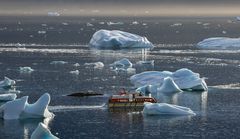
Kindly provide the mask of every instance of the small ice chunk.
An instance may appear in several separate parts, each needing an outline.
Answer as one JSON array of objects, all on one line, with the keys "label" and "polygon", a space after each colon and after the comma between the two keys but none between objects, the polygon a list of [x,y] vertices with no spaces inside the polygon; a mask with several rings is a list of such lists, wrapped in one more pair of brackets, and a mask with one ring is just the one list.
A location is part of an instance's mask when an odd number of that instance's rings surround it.
[{"label": "small ice chunk", "polygon": [[162,85],[161,85],[159,89],[158,87],[158,91],[162,93],[170,93],[181,92],[182,91],[177,85],[171,77],[167,77],[165,78],[164,79]]},{"label": "small ice chunk", "polygon": [[38,127],[36,128],[32,134],[30,139],[59,139],[59,138],[53,135],[47,127],[47,126],[42,123],[39,123]]},{"label": "small ice chunk", "polygon": [[149,60],[151,61],[139,61],[135,64],[144,65],[154,65],[154,60]]},{"label": "small ice chunk", "polygon": [[113,30],[111,31],[102,29],[102,30],[95,32],[90,41],[89,46],[99,49],[114,49],[139,48],[150,48],[154,47],[152,43],[148,41],[146,37],[142,37],[138,35],[132,34],[130,33],[117,30]]},{"label": "small ice chunk", "polygon": [[19,67],[19,71],[23,73],[30,73],[34,71],[35,70],[30,67]]},{"label": "small ice chunk", "polygon": [[94,26],[94,25],[90,23],[86,23],[86,26],[90,27]]},{"label": "small ice chunk", "polygon": [[68,23],[64,22],[61,24],[66,26],[69,25]]},{"label": "small ice chunk", "polygon": [[203,49],[240,49],[240,38],[235,38],[219,37],[215,37],[211,38],[205,39],[197,44],[197,47]]},{"label": "small ice chunk", "polygon": [[73,71],[68,72],[71,74],[79,75],[79,70],[75,70]]},{"label": "small ice chunk", "polygon": [[79,67],[81,65],[78,63],[73,64],[74,67]]},{"label": "small ice chunk", "polygon": [[113,62],[115,63],[110,64],[111,67],[116,68],[121,68],[125,69],[130,68],[132,67],[132,63],[126,58],[124,58],[118,61]]},{"label": "small ice chunk", "polygon": [[105,24],[105,22],[99,22],[100,26],[101,25]]},{"label": "small ice chunk", "polygon": [[209,26],[211,24],[209,23],[204,23],[201,25],[205,26]]},{"label": "small ice chunk", "polygon": [[28,101],[28,96],[25,96],[21,98],[10,101],[4,104],[0,107],[0,112],[3,117],[3,119],[17,119],[36,118],[50,118],[54,116],[54,114],[49,112],[47,108],[50,101],[50,96],[48,93],[44,93],[34,104],[29,104]]},{"label": "small ice chunk", "polygon": [[148,103],[144,103],[144,105],[143,114],[148,115],[197,115],[189,108],[180,106],[171,104],[163,103],[152,103],[146,102]]},{"label": "small ice chunk", "polygon": [[69,62],[61,61],[53,61],[49,64],[60,65],[67,64]]},{"label": "small ice chunk", "polygon": [[0,81],[0,88],[2,88],[6,89],[10,88],[17,83],[13,80],[7,77],[4,77],[4,80]]},{"label": "small ice chunk", "polygon": [[92,63],[87,63],[83,64],[86,66],[90,66],[96,69],[102,69],[104,66],[105,65],[101,62],[96,62]]},{"label": "small ice chunk", "polygon": [[11,101],[16,99],[17,95],[16,94],[12,94],[11,93],[7,94],[0,94],[0,101]]},{"label": "small ice chunk", "polygon": [[139,24],[139,22],[135,21],[133,21],[132,24],[135,25]]},{"label": "small ice chunk", "polygon": [[136,69],[134,68],[127,68],[127,70],[126,70],[128,74],[135,74],[136,73]]},{"label": "small ice chunk", "polygon": [[236,18],[239,22],[240,20],[240,16],[237,16]]},{"label": "small ice chunk", "polygon": [[226,31],[222,31],[223,35],[224,34],[228,33]]},{"label": "small ice chunk", "polygon": [[169,26],[172,26],[170,27],[182,26],[182,23],[175,23]]},{"label": "small ice chunk", "polygon": [[113,25],[123,25],[125,23],[121,22],[113,22],[109,21],[111,22],[107,22],[107,25],[110,25],[108,26]]},{"label": "small ice chunk", "polygon": [[60,16],[60,13],[56,12],[48,12],[48,16]]},{"label": "small ice chunk", "polygon": [[41,30],[37,32],[39,33],[37,34],[46,34],[46,31]]}]

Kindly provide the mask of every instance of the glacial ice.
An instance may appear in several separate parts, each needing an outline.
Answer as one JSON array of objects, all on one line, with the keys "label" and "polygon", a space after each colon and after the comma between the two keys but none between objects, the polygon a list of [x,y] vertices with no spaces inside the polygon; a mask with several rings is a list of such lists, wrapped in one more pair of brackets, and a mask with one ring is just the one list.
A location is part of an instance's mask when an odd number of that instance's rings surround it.
[{"label": "glacial ice", "polygon": [[182,91],[176,84],[171,77],[167,77],[165,78],[164,79],[162,84],[158,89],[158,91],[164,93],[170,93],[181,92]]},{"label": "glacial ice", "polygon": [[90,41],[89,46],[99,49],[116,49],[135,48],[150,48],[154,47],[152,43],[148,41],[146,37],[142,37],[138,35],[125,32],[117,30],[113,30],[111,31],[103,29],[96,32],[95,32]]},{"label": "glacial ice", "polygon": [[176,84],[180,89],[190,90],[194,90],[203,91],[208,89],[206,84],[204,78],[200,78],[200,75],[197,73],[195,73],[188,69],[184,68],[183,68],[174,72],[166,71],[158,72],[160,71],[149,71],[143,72],[139,74],[134,75],[130,77],[131,83],[132,83],[137,87],[139,87],[149,85],[156,85],[160,86],[163,84],[164,78],[169,77],[171,77]]},{"label": "glacial ice", "polygon": [[23,73],[30,73],[34,71],[35,70],[30,67],[19,67],[19,71]]},{"label": "glacial ice", "polygon": [[235,38],[219,37],[215,37],[211,38],[205,39],[197,44],[197,47],[203,49],[240,49],[240,38]]},{"label": "glacial ice", "polygon": [[110,64],[110,67],[112,67],[116,69],[117,68],[121,68],[125,69],[130,68],[132,67],[132,63],[126,58],[123,58],[123,59],[113,62],[115,63]]},{"label": "glacial ice", "polygon": [[189,108],[180,106],[171,104],[163,103],[152,103],[146,102],[148,103],[144,103],[144,105],[143,114],[148,115],[197,115]]},{"label": "glacial ice", "polygon": [[4,77],[4,80],[0,81],[0,88],[4,88],[5,89],[10,88],[17,83],[13,80],[7,77]]},{"label": "glacial ice", "polygon": [[58,137],[54,136],[51,132],[47,127],[47,126],[42,123],[39,123],[38,127],[36,128],[32,134],[30,139],[59,139]]},{"label": "glacial ice", "polygon": [[0,107],[0,112],[3,117],[1,118],[6,119],[17,119],[36,118],[49,118],[54,116],[54,114],[48,111],[48,108],[47,108],[50,101],[50,95],[47,93],[46,93],[42,95],[35,103],[31,104],[28,103],[28,96],[25,96],[21,98],[10,101],[4,104]]},{"label": "glacial ice", "polygon": [[16,99],[17,95],[16,94],[12,94],[11,93],[7,94],[0,94],[0,101],[11,101]]},{"label": "glacial ice", "polygon": [[104,65],[102,62],[95,62],[91,63],[87,63],[83,64],[86,66],[90,66],[96,69],[101,69],[105,66]]}]

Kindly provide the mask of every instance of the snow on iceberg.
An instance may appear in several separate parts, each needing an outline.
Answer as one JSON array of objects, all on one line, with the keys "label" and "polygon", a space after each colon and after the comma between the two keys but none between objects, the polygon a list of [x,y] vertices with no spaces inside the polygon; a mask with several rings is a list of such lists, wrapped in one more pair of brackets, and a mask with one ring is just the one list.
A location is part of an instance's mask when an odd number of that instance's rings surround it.
[{"label": "snow on iceberg", "polygon": [[176,84],[180,89],[191,90],[196,90],[203,91],[208,89],[206,84],[204,78],[200,78],[200,75],[197,73],[195,73],[188,69],[184,68],[182,69],[180,69],[174,72],[166,71],[158,72],[160,71],[149,71],[143,72],[139,74],[134,75],[130,77],[131,83],[132,83],[137,87],[139,87],[147,85],[156,85],[160,86],[163,84],[164,78],[169,77],[171,77]]},{"label": "snow on iceberg", "polygon": [[10,94],[0,94],[0,101],[11,101],[16,99],[17,95],[16,94],[12,94],[8,93]]},{"label": "snow on iceberg", "polygon": [[48,128],[47,127],[47,126],[42,123],[39,123],[38,127],[36,128],[32,134],[30,139],[57,139],[59,138],[53,135],[52,134]]},{"label": "snow on iceberg", "polygon": [[240,38],[235,38],[219,37],[215,37],[211,38],[205,39],[197,44],[197,47],[203,49],[240,49]]},{"label": "snow on iceberg", "polygon": [[6,89],[10,88],[17,83],[13,80],[7,77],[4,77],[4,80],[0,81],[0,88],[2,88]]},{"label": "snow on iceberg", "polygon": [[158,89],[158,91],[164,93],[170,93],[181,92],[182,91],[176,84],[171,77],[167,77],[165,78],[164,79],[162,84]]},{"label": "snow on iceberg", "polygon": [[148,103],[144,103],[144,105],[143,114],[148,115],[197,115],[189,108],[176,105],[169,104],[165,103],[152,103],[146,102]]},{"label": "snow on iceberg", "polygon": [[90,41],[89,46],[99,49],[116,49],[135,48],[150,48],[154,47],[152,43],[148,41],[149,40],[145,37],[142,37],[138,35],[125,32],[117,30],[113,30],[111,31],[102,29],[102,30],[95,32]]},{"label": "snow on iceberg", "polygon": [[4,104],[0,107],[0,112],[3,117],[1,118],[6,119],[17,119],[36,118],[49,118],[54,116],[54,114],[50,112],[49,112],[47,108],[50,101],[50,96],[48,93],[44,93],[34,104],[29,104],[28,101],[28,96],[25,96],[21,98],[11,101],[8,102]]},{"label": "snow on iceberg", "polygon": [[19,67],[19,71],[23,73],[30,73],[34,71],[35,70],[30,67]]},{"label": "snow on iceberg", "polygon": [[104,66],[105,65],[101,62],[94,62],[92,63],[86,63],[83,65],[92,67],[94,68],[97,69],[102,69]]}]

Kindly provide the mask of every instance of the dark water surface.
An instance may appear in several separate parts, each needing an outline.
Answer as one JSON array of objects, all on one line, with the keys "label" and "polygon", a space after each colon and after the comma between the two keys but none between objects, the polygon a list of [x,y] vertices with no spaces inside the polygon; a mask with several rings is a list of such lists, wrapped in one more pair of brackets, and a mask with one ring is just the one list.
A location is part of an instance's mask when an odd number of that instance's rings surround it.
[{"label": "dark water surface", "polygon": [[[0,28],[0,78],[6,76],[17,81],[16,90],[20,90],[18,97],[28,95],[30,103],[36,101],[39,96],[46,92],[51,93],[51,101],[49,109],[56,115],[53,119],[49,121],[45,120],[49,127],[52,133],[60,138],[72,139],[95,138],[212,138],[239,138],[240,124],[240,103],[239,99],[240,95],[240,59],[239,55],[240,51],[228,50],[200,50],[195,47],[196,43],[206,38],[218,36],[239,37],[239,31],[240,23],[233,18],[156,18],[82,18],[71,17],[65,18],[51,17],[40,17],[37,19],[33,17],[11,18],[1,17]],[[159,101],[189,107],[198,115],[190,117],[148,116],[144,116],[138,111],[109,111],[105,106],[109,96],[117,93],[118,89],[123,87],[131,90],[133,87],[129,79],[131,75],[126,73],[118,73],[111,71],[109,64],[122,58],[127,58],[133,63],[137,73],[149,70],[156,70],[160,71],[165,70],[174,71],[181,68],[189,68],[195,72],[200,73],[201,77],[206,77],[209,88],[209,92],[186,92],[169,95],[153,94]],[[102,51],[89,49],[87,45],[93,33],[99,29],[117,29],[134,33],[145,36],[156,46],[153,50]],[[42,119],[37,120],[0,120],[0,138],[9,139],[28,139],[35,128]],[[104,94],[103,96],[76,98],[78,97],[69,97],[65,94],[90,90]],[[84,63],[102,61],[106,66],[102,69],[87,68]],[[155,66],[142,66],[135,64],[137,61],[146,60],[155,60]],[[29,66],[36,70],[31,73],[22,73],[17,69],[21,66]],[[59,60],[69,62],[63,65],[52,65],[50,62]],[[81,73],[78,75],[69,74],[69,72],[78,69]],[[113,25],[107,25],[107,22],[122,23]],[[73,67],[74,63],[79,63],[80,67]]]}]

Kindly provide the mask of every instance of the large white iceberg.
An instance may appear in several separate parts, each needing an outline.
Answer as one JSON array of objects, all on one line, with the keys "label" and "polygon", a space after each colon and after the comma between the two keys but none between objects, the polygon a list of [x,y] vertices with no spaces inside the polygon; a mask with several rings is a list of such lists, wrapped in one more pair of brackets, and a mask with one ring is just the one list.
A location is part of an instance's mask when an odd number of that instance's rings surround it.
[{"label": "large white iceberg", "polygon": [[18,95],[14,94],[8,93],[10,94],[0,94],[0,101],[8,101],[15,100],[17,96]]},{"label": "large white iceberg", "polygon": [[116,30],[108,31],[110,30],[103,30],[103,29],[96,32],[95,32],[90,41],[89,46],[99,49],[114,49],[139,48],[150,48],[154,47],[152,43],[148,41],[149,40],[145,37],[142,37],[138,35],[129,33],[127,32]]},{"label": "large white iceberg", "polygon": [[240,38],[235,38],[219,37],[215,37],[211,38],[205,39],[197,44],[197,47],[203,49],[240,49]]},{"label": "large white iceberg", "polygon": [[16,119],[35,118],[49,118],[54,116],[54,114],[48,111],[48,108],[47,108],[50,101],[50,96],[48,93],[44,93],[34,104],[29,104],[28,101],[28,96],[25,96],[21,98],[11,101],[10,101],[6,103],[0,107],[0,112],[3,117],[1,118],[6,119]]},{"label": "large white iceberg", "polygon": [[139,74],[134,75],[130,77],[131,83],[132,83],[136,86],[134,87],[139,87],[149,85],[156,85],[160,87],[162,84],[164,80],[164,78],[169,77],[171,77],[178,87],[183,90],[196,90],[203,91],[208,89],[206,84],[204,78],[200,78],[200,75],[197,73],[195,73],[188,69],[184,68],[182,69],[180,69],[174,72],[166,71],[158,72],[160,71],[149,71],[143,72]]},{"label": "large white iceberg", "polygon": [[5,89],[10,88],[17,83],[13,80],[7,77],[4,77],[4,80],[0,81],[0,88],[4,88]]},{"label": "large white iceberg", "polygon": [[38,127],[36,128],[32,134],[30,139],[59,139],[58,137],[54,136],[51,132],[47,127],[47,126],[42,123],[39,123]]},{"label": "large white iceberg", "polygon": [[169,104],[165,103],[152,103],[146,102],[148,103],[144,103],[144,105],[143,114],[148,115],[197,115],[189,108],[176,105]]}]

